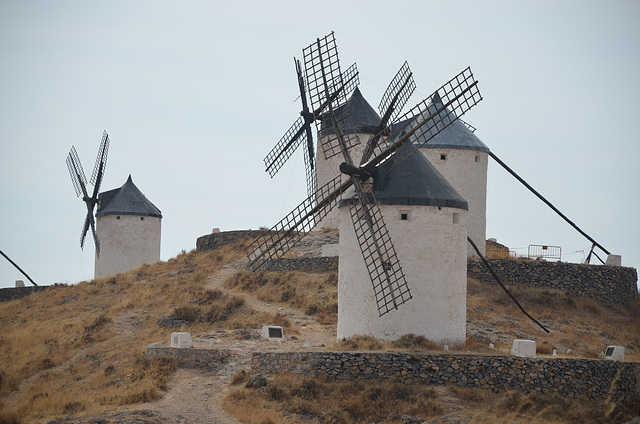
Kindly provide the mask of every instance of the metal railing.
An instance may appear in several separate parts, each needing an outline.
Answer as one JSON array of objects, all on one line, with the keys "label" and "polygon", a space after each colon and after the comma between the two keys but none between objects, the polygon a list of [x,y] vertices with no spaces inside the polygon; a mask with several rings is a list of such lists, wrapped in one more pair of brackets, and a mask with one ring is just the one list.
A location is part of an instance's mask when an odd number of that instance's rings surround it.
[{"label": "metal railing", "polygon": [[528,259],[547,260],[554,260],[561,261],[561,254],[562,250],[560,246],[540,245],[534,245],[532,244],[528,246]]}]

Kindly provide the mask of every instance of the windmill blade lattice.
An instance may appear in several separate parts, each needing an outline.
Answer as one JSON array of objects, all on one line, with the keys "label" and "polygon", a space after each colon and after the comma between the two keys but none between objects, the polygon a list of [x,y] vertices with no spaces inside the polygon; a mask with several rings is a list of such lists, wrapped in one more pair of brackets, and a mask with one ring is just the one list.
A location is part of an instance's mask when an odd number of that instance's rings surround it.
[{"label": "windmill blade lattice", "polygon": [[382,117],[381,121],[385,127],[389,123],[394,121],[416,88],[415,82],[413,80],[411,71],[407,62],[405,62],[392,80],[384,94],[378,107]]},{"label": "windmill blade lattice", "polygon": [[313,139],[309,138],[311,133],[311,129],[308,125],[307,130],[308,134],[306,138],[307,142],[307,149],[304,150],[304,156],[305,170],[307,189],[307,193],[310,197],[315,195],[315,189],[316,185],[315,176],[315,150],[313,146]]},{"label": "windmill blade lattice", "polygon": [[272,178],[292,155],[299,146],[306,144],[304,151],[304,156],[307,188],[307,192],[310,197],[313,193],[315,185],[314,158],[315,156],[311,131],[310,123],[301,117],[297,119],[294,123],[268,155],[265,157],[264,162],[266,166],[266,170]]},{"label": "windmill blade lattice", "polygon": [[347,70],[340,74],[340,77],[332,81],[329,86],[329,92],[339,92],[339,103],[343,103],[346,100],[359,84],[359,74],[356,63],[353,63]]},{"label": "windmill blade lattice", "polygon": [[87,195],[86,184],[87,186],[86,176],[83,169],[76,150],[74,145],[68,155],[66,161],[67,165],[76,194],[78,197],[82,196],[86,197]]},{"label": "windmill blade lattice", "polygon": [[[314,111],[309,110],[307,99],[307,90],[299,60],[294,59],[302,105],[301,117],[297,119],[294,123],[264,159],[266,170],[272,179],[300,145],[306,143],[307,148],[304,153],[307,186],[307,190],[309,197],[313,194],[315,187],[315,149],[311,127],[311,123],[319,117],[325,106],[321,105],[319,109]],[[346,70],[343,76],[331,84],[338,86],[343,81],[349,81],[346,90],[348,93],[354,90],[359,83],[357,67],[355,63]]]},{"label": "windmill blade lattice", "polygon": [[361,160],[361,165],[368,161],[375,150],[382,136],[388,135],[388,131],[384,131],[388,128],[389,123],[394,122],[399,113],[401,112],[408,100],[415,90],[416,86],[412,76],[408,63],[406,61],[390,83],[381,100],[379,107],[381,118],[378,128],[374,128],[377,133],[370,138],[363,152]]},{"label": "windmill blade lattice", "polygon": [[[405,278],[400,266],[381,214],[375,200],[370,204],[370,198],[365,192],[361,182],[362,175],[357,172],[350,175],[356,194],[358,203],[350,207],[352,219],[363,257],[371,279],[376,298],[379,315],[389,312],[391,304],[394,309],[412,298]],[[322,41],[318,38],[315,48],[308,48],[305,54],[305,63],[312,64],[306,68],[315,70],[316,74],[307,74],[309,81],[323,81],[324,95],[320,94],[315,97],[327,99],[334,97],[336,93],[344,93],[344,88],[335,85],[334,71],[340,69],[337,51],[332,33]],[[355,131],[348,131],[355,129],[349,109],[344,107],[338,114],[335,109],[340,105],[330,101],[327,106],[329,111],[325,114],[331,122],[335,131],[335,139],[346,164],[341,170],[355,169],[348,150],[356,138]],[[328,80],[333,82],[330,86]]]},{"label": "windmill blade lattice", "polygon": [[[333,122],[327,113],[330,107],[334,109],[346,101],[347,90],[354,88],[357,71],[354,78],[347,74],[344,79],[340,66],[335,38],[333,32],[321,39],[320,39],[303,50],[308,94],[315,114],[320,117],[320,121],[316,121],[318,132],[324,126],[334,125],[336,129],[345,127],[339,123]],[[337,136],[330,136],[321,144],[326,158],[332,157],[343,152]],[[356,134],[343,134],[346,149],[352,148],[357,142]],[[346,111],[339,115],[346,115]]]},{"label": "windmill blade lattice", "polygon": [[100,248],[100,244],[98,239],[96,230],[95,225],[95,221],[93,215],[93,208],[87,202],[87,206],[88,212],[85,221],[80,240],[81,248],[83,250],[85,241],[89,228],[91,228],[97,255],[99,256]]},{"label": "windmill blade lattice", "polygon": [[98,200],[98,196],[106,167],[109,145],[109,138],[107,132],[104,131],[98,151],[97,159],[94,167],[91,179],[91,183],[94,187],[91,196],[89,196],[86,177],[76,150],[73,145],[67,157],[66,162],[76,194],[85,202],[87,209],[87,213],[80,239],[81,250],[84,248],[84,244],[89,228],[91,229],[96,249],[96,255],[99,256],[100,250],[100,245],[95,226],[95,221],[93,213]]},{"label": "windmill blade lattice", "polygon": [[341,195],[352,185],[350,180],[345,183],[341,183],[341,175],[339,175],[322,187],[313,195],[308,197],[278,223],[272,227],[268,235],[255,241],[246,250],[249,260],[248,268],[253,271],[260,271],[267,270],[273,261],[281,257],[297,244],[315,225],[315,220],[323,218],[337,203]]},{"label": "windmill blade lattice", "polygon": [[267,155],[264,159],[266,170],[272,178],[277,173],[300,145],[301,144],[306,141],[305,120],[301,117],[299,117],[279,141],[276,145]]},{"label": "windmill blade lattice", "polygon": [[97,156],[96,161],[92,175],[91,179],[91,183],[99,188],[102,177],[106,169],[106,163],[108,154],[109,144],[109,138],[107,132],[103,130],[103,135]]},{"label": "windmill blade lattice", "polygon": [[372,191],[363,196],[358,193],[358,199],[351,199],[350,214],[356,236],[359,243],[363,258],[373,286],[374,294],[380,317],[398,307],[412,298],[411,293],[384,221],[379,207]]},{"label": "windmill blade lattice", "polygon": [[400,155],[394,154],[407,139],[417,148],[422,147],[457,119],[482,100],[476,81],[469,66],[437,90],[432,95],[415,106],[399,119],[399,123],[390,129],[390,139],[395,141],[389,147],[376,146],[380,151],[375,160],[370,161],[365,167],[373,167],[393,154],[394,165],[385,168],[387,173],[401,163],[409,156],[415,153],[418,149],[403,149]]}]

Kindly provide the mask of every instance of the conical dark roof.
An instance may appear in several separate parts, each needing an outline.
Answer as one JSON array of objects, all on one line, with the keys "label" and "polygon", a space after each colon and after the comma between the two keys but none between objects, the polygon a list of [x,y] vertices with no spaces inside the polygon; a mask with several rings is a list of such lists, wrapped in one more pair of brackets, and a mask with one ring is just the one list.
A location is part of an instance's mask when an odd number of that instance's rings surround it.
[{"label": "conical dark roof", "polygon": [[[452,148],[483,151],[488,153],[490,150],[460,119],[457,119],[431,139],[427,144],[421,147],[428,148]],[[434,113],[442,104],[441,100],[437,92],[432,98],[428,109],[429,113]],[[439,118],[445,123],[449,124],[456,115],[447,108],[438,114]],[[402,128],[406,126],[407,120],[396,125]],[[409,123],[409,129],[413,125]],[[392,133],[394,132],[392,127]]]},{"label": "conical dark roof", "polygon": [[[357,86],[347,102],[336,109],[335,112],[337,118],[339,121],[347,108],[351,114],[353,125],[349,125],[344,128],[345,132],[356,133],[367,132],[360,129],[361,125],[374,126],[379,125],[381,118],[373,107],[365,99]],[[324,115],[321,119],[321,127],[320,136],[325,136],[334,133],[333,122],[329,119],[328,115]]]},{"label": "conical dark roof", "polygon": [[104,192],[99,195],[99,205],[96,216],[115,215],[129,215],[148,216],[162,218],[161,212],[153,203],[148,200],[132,181],[131,174],[122,187],[112,190]]},{"label": "conical dark roof", "polygon": [[[393,167],[393,158],[374,170],[372,174],[373,182],[373,192],[378,204],[393,205],[421,205],[449,207],[468,210],[468,203],[426,158],[419,152],[414,152],[397,166]],[[412,144],[406,143],[395,153],[400,157],[406,157],[410,150],[417,150]],[[354,200],[346,196],[340,205],[351,204]]]}]

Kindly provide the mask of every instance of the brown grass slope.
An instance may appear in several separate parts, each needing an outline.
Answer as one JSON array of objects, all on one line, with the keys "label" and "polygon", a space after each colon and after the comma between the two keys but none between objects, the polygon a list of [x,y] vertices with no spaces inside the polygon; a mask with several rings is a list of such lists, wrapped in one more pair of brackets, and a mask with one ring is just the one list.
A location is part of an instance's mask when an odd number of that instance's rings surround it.
[{"label": "brown grass slope", "polygon": [[[56,286],[22,299],[0,304],[0,423],[43,422],[56,417],[97,413],[160,398],[175,367],[173,361],[148,359],[143,356],[148,343],[166,340],[173,331],[203,332],[213,327],[232,329],[255,328],[267,322],[275,323],[283,319],[250,309],[242,298],[205,288],[207,278],[218,273],[223,265],[242,259],[245,242],[213,252],[184,253],[166,262],[143,266],[114,277],[70,286]],[[496,397],[489,393],[442,388],[379,386],[332,382],[312,382],[282,377],[271,382],[267,390],[237,388],[224,404],[247,422],[388,422],[397,422],[419,416],[423,419],[444,420],[451,416],[464,416],[486,404],[486,422],[525,422],[537,416],[556,422],[577,422],[557,412],[551,418],[549,410],[565,411],[568,405],[555,403],[549,398],[512,394]],[[629,308],[604,308],[591,301],[572,298],[560,292],[518,289],[513,290],[526,308],[552,330],[549,336],[530,323],[495,286],[470,280],[468,300],[469,338],[465,350],[486,352],[490,341],[500,350],[508,350],[512,338],[537,339],[539,354],[550,354],[555,347],[562,356],[571,348],[573,355],[596,358],[607,344],[625,344],[627,360],[640,360],[640,309],[637,304]],[[315,316],[322,323],[335,324],[337,310],[336,273],[311,273],[299,272],[254,274],[239,272],[225,283],[225,289],[249,292],[266,302],[280,303]],[[441,348],[426,340],[408,337],[394,344],[386,344],[370,338],[358,338],[338,343],[328,349],[343,350],[435,350]],[[593,422],[632,413],[603,403],[593,406]],[[184,327],[168,328],[158,325],[158,321],[168,317],[185,321]],[[385,398],[393,409],[366,417],[357,411],[377,410]],[[339,393],[326,400],[322,400],[323,393]]]},{"label": "brown grass slope", "polygon": [[[275,318],[247,309],[242,299],[213,290],[205,290],[205,277],[216,273],[222,265],[242,257],[244,244],[240,244],[216,252],[184,253],[166,262],[142,266],[114,277],[71,285],[57,285],[22,299],[0,304],[0,422],[45,422],[50,418],[73,414],[92,413],[156,399],[161,396],[175,367],[171,360],[149,360],[144,356],[148,343],[169,339],[170,333],[176,331],[198,332],[213,326],[223,328],[254,328]],[[166,328],[157,324],[159,320],[168,317],[185,320],[187,324],[180,328]]]}]

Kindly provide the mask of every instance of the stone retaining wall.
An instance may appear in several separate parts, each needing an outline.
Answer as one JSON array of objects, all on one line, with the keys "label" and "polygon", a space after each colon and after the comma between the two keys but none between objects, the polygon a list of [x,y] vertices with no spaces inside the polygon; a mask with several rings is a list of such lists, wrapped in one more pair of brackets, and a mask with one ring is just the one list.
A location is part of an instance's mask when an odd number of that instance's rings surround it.
[{"label": "stone retaining wall", "polygon": [[184,348],[172,348],[167,346],[163,346],[163,343],[158,343],[147,346],[146,356],[149,358],[165,358],[170,357],[174,358],[178,367],[209,370],[213,370],[217,368],[228,360],[230,356],[229,350],[223,349],[206,349]]},{"label": "stone retaining wall", "polygon": [[31,287],[26,287],[4,288],[0,289],[0,302],[4,302],[8,301],[22,298],[39,291],[45,290],[49,286],[29,286]]},{"label": "stone retaining wall", "polygon": [[237,230],[235,231],[228,231],[210,234],[199,237],[196,241],[196,250],[199,251],[213,250],[220,247],[237,242],[247,237],[256,238],[267,235],[271,232],[268,230]]},{"label": "stone retaining wall", "polygon": [[[589,297],[604,305],[623,304],[628,304],[638,300],[637,275],[636,269],[628,267],[581,264],[530,260],[494,259],[489,261],[494,271],[504,284],[525,284],[532,287],[563,290],[573,295]],[[482,281],[493,282],[495,281],[486,267],[478,260],[470,260],[467,267],[468,275]]]},{"label": "stone retaining wall", "polygon": [[295,271],[299,270],[324,272],[338,269],[338,257],[305,257],[301,258],[281,258],[273,261],[269,267],[269,271]]},{"label": "stone retaining wall", "polygon": [[615,400],[626,402],[640,402],[640,362],[601,361],[563,358],[524,358],[505,356],[460,355],[383,353],[325,352],[279,352],[275,353],[254,353],[252,357],[252,371],[263,375],[288,373],[314,377],[348,380],[362,379],[366,380],[439,385],[450,384],[464,387],[489,389],[496,393],[514,389],[523,392],[557,393],[563,396],[600,399],[610,396]]}]

